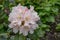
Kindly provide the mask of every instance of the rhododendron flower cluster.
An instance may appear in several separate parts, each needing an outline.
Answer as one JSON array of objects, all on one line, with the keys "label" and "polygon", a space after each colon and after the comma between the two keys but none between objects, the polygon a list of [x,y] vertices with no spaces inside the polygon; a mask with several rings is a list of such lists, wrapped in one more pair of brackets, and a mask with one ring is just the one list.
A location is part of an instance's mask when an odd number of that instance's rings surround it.
[{"label": "rhododendron flower cluster", "polygon": [[10,28],[12,28],[14,33],[20,32],[19,33],[19,34],[23,34],[25,36],[29,35],[28,34],[28,33],[33,34],[35,29],[38,28],[38,24],[36,23],[39,19],[40,21],[40,19],[37,12],[35,10],[34,12],[34,7],[32,6],[31,5],[29,10],[27,7],[23,6],[20,5],[20,4],[12,8],[12,11],[9,15],[9,19],[8,19],[11,23],[9,25]]}]

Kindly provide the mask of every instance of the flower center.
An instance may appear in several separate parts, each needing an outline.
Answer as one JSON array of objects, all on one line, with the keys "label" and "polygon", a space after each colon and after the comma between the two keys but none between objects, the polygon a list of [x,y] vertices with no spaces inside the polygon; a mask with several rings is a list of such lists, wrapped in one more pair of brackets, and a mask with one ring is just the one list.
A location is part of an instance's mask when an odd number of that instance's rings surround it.
[{"label": "flower center", "polygon": [[25,24],[25,21],[22,21],[21,26]]}]

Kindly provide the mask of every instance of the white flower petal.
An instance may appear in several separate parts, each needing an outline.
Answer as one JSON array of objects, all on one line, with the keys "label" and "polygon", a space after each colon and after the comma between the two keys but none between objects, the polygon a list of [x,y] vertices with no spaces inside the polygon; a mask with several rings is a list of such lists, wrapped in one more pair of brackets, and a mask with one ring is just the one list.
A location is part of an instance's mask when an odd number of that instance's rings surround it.
[{"label": "white flower petal", "polygon": [[24,29],[23,31],[23,27],[20,27],[19,32],[19,34],[23,33]]},{"label": "white flower petal", "polygon": [[30,30],[30,32],[28,33],[33,34],[34,32],[34,30]]},{"label": "white flower petal", "polygon": [[18,25],[20,26],[21,25],[21,21],[18,21]]},{"label": "white flower petal", "polygon": [[31,28],[35,29],[38,28],[38,25],[36,24],[31,25],[34,27]]},{"label": "white flower petal", "polygon": [[13,28],[13,32],[16,33],[18,32],[18,28],[14,27],[16,28]]},{"label": "white flower petal", "polygon": [[10,27],[8,28],[13,28],[15,26],[12,24],[7,25]]},{"label": "white flower petal", "polygon": [[24,31],[23,34],[25,36],[29,35],[28,34],[28,31]]}]

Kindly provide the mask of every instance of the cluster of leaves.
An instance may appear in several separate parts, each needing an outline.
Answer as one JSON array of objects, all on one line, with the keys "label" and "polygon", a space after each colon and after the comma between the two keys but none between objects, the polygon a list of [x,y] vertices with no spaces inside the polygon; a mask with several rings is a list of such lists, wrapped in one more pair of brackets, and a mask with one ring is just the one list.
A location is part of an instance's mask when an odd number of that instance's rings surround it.
[{"label": "cluster of leaves", "polygon": [[[27,40],[25,39],[30,40],[28,39],[35,40],[40,40],[40,37],[43,37],[46,31],[50,31],[49,27],[50,28],[49,22],[50,23],[54,23],[55,21],[55,16],[59,14],[59,11],[60,7],[59,9],[60,5],[60,0],[0,0],[0,40]],[[23,5],[23,6],[27,6],[29,8],[30,5],[34,6],[35,10],[36,12],[37,10],[39,17],[40,15],[40,20],[37,22],[39,26],[40,27],[36,30],[35,30],[34,34],[31,35],[30,33],[29,35],[25,37],[22,35],[11,35],[10,32],[12,30],[7,30],[9,29],[8,26],[8,22],[9,24],[8,19],[8,15],[11,10],[12,7],[18,5],[19,3]],[[57,29],[59,32],[60,28],[60,24],[57,24],[56,30]],[[14,34],[13,32],[12,34]]]}]

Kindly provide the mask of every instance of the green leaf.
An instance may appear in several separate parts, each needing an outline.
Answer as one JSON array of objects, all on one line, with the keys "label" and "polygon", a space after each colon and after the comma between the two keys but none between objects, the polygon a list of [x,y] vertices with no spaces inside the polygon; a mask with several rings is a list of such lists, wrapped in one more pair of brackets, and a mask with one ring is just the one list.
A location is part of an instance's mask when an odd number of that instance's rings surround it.
[{"label": "green leaf", "polygon": [[43,16],[47,14],[43,12],[41,12],[40,11],[39,16]]},{"label": "green leaf", "polygon": [[0,37],[0,40],[8,40],[6,38],[2,37]]},{"label": "green leaf", "polygon": [[51,30],[47,28],[46,31],[50,31]]},{"label": "green leaf", "polygon": [[4,27],[3,24],[0,24],[0,29],[2,29]]},{"label": "green leaf", "polygon": [[60,23],[58,24],[57,25],[56,30],[60,31]]},{"label": "green leaf", "polygon": [[40,29],[37,33],[37,34],[39,37],[43,37],[45,33],[46,32]]},{"label": "green leaf", "polygon": [[41,24],[40,29],[44,31],[50,31],[49,28],[50,26],[46,24]]},{"label": "green leaf", "polygon": [[9,40],[14,40],[15,36],[11,36]]},{"label": "green leaf", "polygon": [[14,40],[19,40],[19,36],[17,35],[15,35]]},{"label": "green leaf", "polygon": [[26,37],[22,35],[19,35],[19,40],[26,40]]},{"label": "green leaf", "polygon": [[52,16],[48,16],[50,17],[46,17],[46,21],[49,22],[55,22],[55,18]]},{"label": "green leaf", "polygon": [[58,15],[58,8],[54,7],[55,8],[51,8],[53,12],[52,13],[56,15]]},{"label": "green leaf", "polygon": [[43,24],[40,26],[46,28],[48,26],[45,24]]},{"label": "green leaf", "polygon": [[11,39],[18,40],[26,40],[26,37],[22,35],[15,35],[14,38]]},{"label": "green leaf", "polygon": [[6,38],[6,40],[9,36],[9,34],[7,33],[2,33],[1,32],[0,37]]},{"label": "green leaf", "polygon": [[49,12],[50,12],[50,7],[45,7],[44,9]]}]

